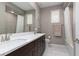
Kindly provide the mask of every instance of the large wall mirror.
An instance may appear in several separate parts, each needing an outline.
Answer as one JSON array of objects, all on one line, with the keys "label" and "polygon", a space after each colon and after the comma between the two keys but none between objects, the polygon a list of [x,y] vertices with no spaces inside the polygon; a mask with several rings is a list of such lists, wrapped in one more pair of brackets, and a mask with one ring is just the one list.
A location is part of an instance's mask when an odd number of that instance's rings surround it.
[{"label": "large wall mirror", "polygon": [[9,3],[5,2],[1,2],[3,3],[0,3],[0,15],[1,13],[0,20],[0,34],[14,33],[28,32],[34,31],[34,30],[35,22],[34,24],[35,18],[35,11],[33,7],[31,6],[29,2],[7,2]]},{"label": "large wall mirror", "polygon": [[35,24],[35,16],[36,18],[35,13],[36,11],[35,10],[29,2],[0,2],[0,42],[1,42],[11,39],[12,41],[11,37],[15,37],[20,34],[24,33],[28,32],[26,33],[32,32],[33,33],[34,32]]}]

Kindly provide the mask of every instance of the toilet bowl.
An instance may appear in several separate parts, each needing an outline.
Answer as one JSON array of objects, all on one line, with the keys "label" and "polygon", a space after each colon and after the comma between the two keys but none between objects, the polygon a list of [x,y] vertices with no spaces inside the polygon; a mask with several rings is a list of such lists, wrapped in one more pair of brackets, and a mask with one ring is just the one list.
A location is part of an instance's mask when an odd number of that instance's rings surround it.
[{"label": "toilet bowl", "polygon": [[49,44],[50,40],[49,39],[45,39],[46,44],[46,48]]},{"label": "toilet bowl", "polygon": [[51,41],[49,39],[45,39],[47,44],[48,43]]}]

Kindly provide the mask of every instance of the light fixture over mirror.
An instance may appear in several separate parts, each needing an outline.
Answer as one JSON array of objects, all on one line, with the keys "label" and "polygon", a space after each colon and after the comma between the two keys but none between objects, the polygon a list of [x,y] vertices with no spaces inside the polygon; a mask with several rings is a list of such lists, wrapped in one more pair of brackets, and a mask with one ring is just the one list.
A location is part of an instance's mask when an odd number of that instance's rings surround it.
[{"label": "light fixture over mirror", "polygon": [[12,13],[16,13],[14,11],[10,11]]}]

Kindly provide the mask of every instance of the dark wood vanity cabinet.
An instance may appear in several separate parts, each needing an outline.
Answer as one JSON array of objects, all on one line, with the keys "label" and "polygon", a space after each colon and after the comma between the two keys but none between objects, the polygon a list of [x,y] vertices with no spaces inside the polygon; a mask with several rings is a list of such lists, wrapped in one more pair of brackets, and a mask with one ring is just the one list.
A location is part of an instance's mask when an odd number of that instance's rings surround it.
[{"label": "dark wood vanity cabinet", "polygon": [[45,35],[41,37],[30,43],[14,51],[7,55],[8,56],[41,56],[43,53],[45,49]]}]

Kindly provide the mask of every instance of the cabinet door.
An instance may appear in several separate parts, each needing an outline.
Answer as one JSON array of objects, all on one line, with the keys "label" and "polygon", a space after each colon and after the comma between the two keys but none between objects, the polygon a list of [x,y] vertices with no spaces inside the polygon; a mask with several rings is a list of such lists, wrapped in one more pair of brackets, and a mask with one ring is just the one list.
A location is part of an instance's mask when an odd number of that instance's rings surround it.
[{"label": "cabinet door", "polygon": [[6,56],[39,56],[43,54],[45,47],[45,39],[44,41],[45,37],[46,36],[43,36],[34,41],[20,48],[9,54]]},{"label": "cabinet door", "polygon": [[33,56],[38,56],[38,40],[36,40],[35,39],[34,44]]},{"label": "cabinet door", "polygon": [[18,49],[7,55],[8,56],[32,56],[32,50],[34,47],[34,42],[32,42]]}]

